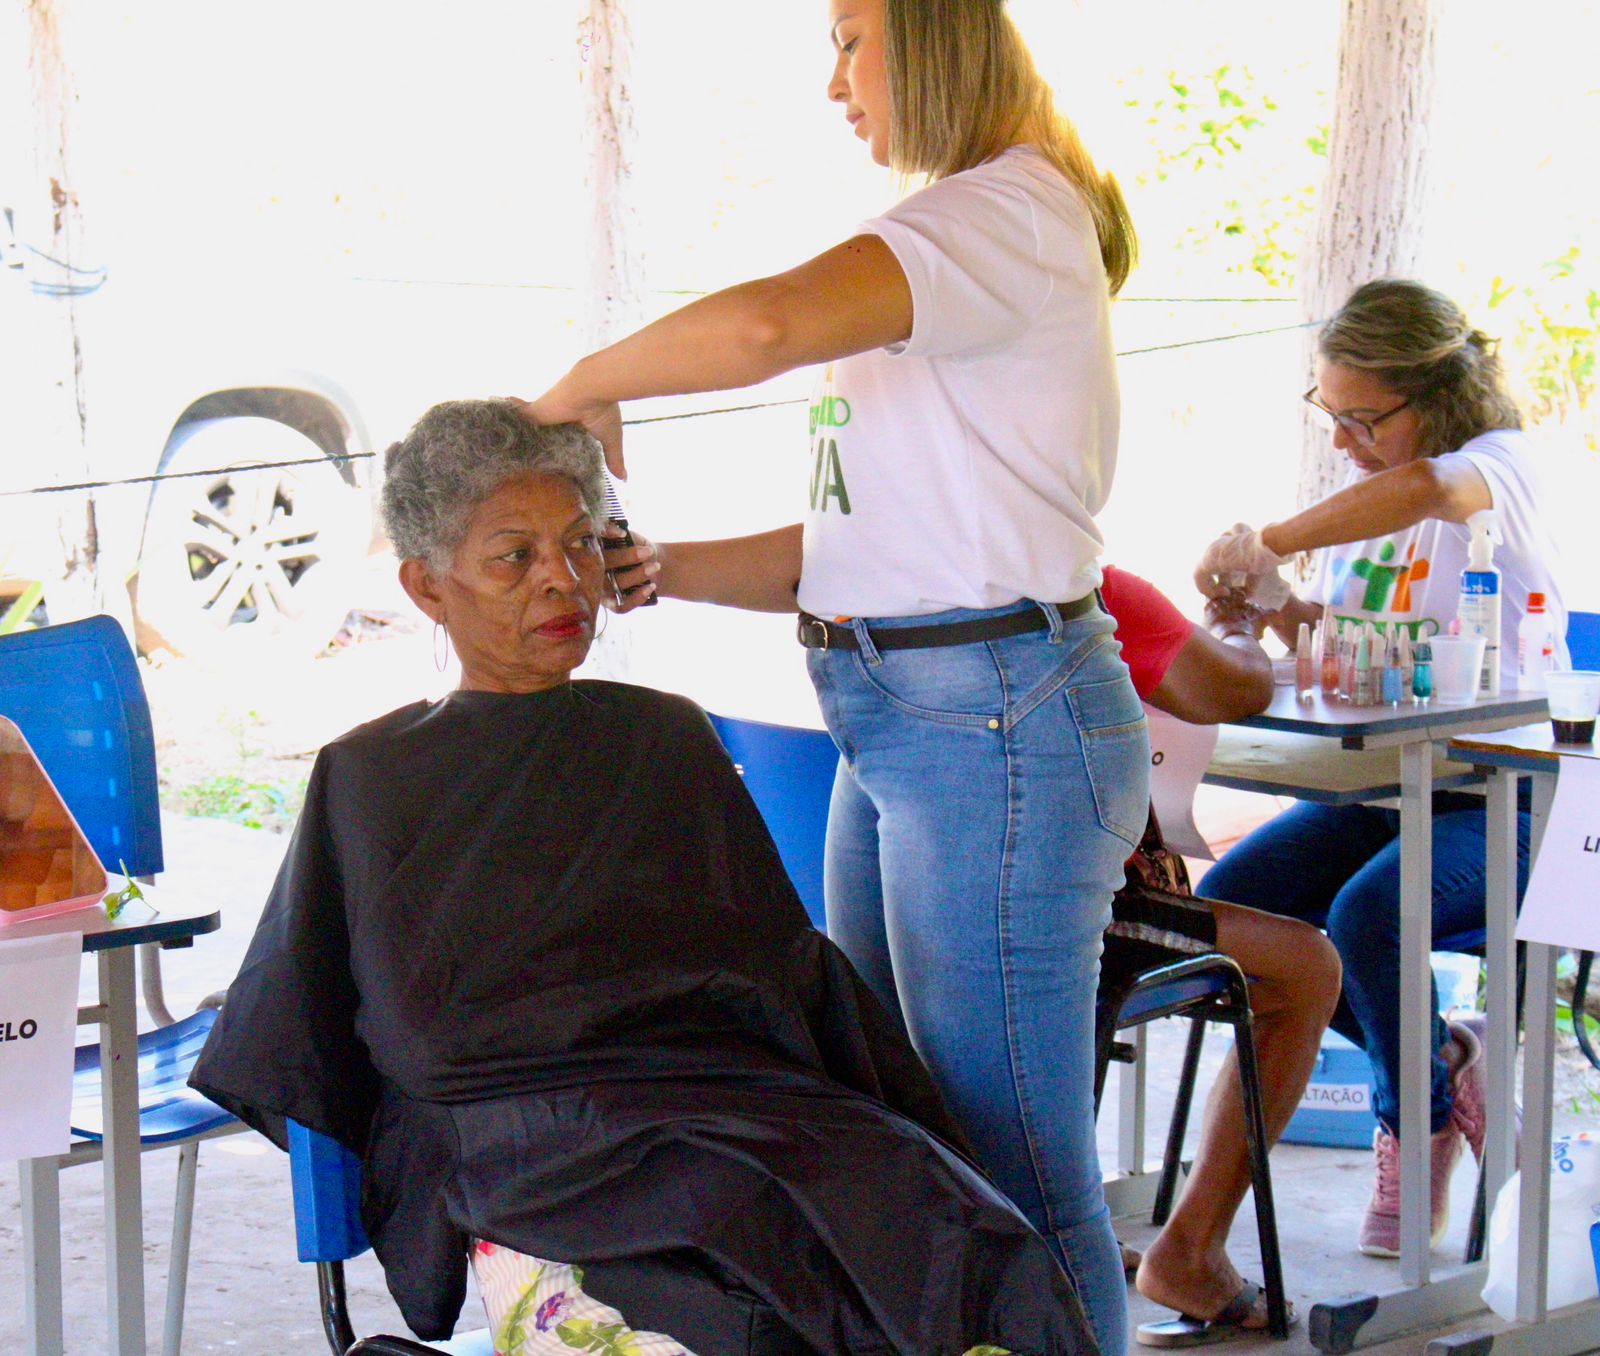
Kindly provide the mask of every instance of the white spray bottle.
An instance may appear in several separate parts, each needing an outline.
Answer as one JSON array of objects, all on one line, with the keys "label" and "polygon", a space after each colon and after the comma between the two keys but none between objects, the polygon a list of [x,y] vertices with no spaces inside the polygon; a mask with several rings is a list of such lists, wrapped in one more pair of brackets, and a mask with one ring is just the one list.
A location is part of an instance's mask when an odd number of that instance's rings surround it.
[{"label": "white spray bottle", "polygon": [[1467,568],[1462,571],[1458,607],[1460,634],[1464,636],[1483,635],[1485,646],[1478,686],[1478,697],[1499,697],[1501,688],[1501,573],[1493,564],[1493,547],[1498,538],[1492,510],[1481,510],[1467,518],[1470,536]]}]

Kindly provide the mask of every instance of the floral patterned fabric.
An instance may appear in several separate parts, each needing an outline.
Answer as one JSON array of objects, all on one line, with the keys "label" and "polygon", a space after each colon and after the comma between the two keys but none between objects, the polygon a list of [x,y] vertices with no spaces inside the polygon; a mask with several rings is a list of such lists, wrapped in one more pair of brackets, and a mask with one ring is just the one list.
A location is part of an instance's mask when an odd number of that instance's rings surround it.
[{"label": "floral patterned fabric", "polygon": [[473,1267],[493,1333],[496,1356],[544,1356],[548,1353],[570,1356],[575,1352],[594,1353],[598,1356],[694,1356],[683,1345],[664,1335],[632,1330],[618,1311],[583,1293],[581,1267],[542,1260],[480,1240],[473,1247]]},{"label": "floral patterned fabric", "polygon": [[[583,1271],[576,1265],[546,1261],[480,1240],[473,1245],[473,1267],[494,1336],[495,1356],[570,1356],[577,1351],[602,1356],[695,1356],[682,1344],[662,1334],[632,1330],[618,1311],[583,1293]],[[1004,1348],[986,1345],[971,1348],[962,1356],[1011,1356]]]}]

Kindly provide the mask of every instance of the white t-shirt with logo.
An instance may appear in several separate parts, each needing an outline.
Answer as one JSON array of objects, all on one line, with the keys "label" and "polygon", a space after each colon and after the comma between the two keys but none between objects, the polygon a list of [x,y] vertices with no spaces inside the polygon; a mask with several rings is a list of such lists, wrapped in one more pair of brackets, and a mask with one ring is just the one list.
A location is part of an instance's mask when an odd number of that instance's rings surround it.
[{"label": "white t-shirt with logo", "polygon": [[[1381,630],[1409,629],[1414,640],[1447,631],[1457,614],[1462,572],[1467,566],[1470,530],[1466,525],[1428,518],[1408,528],[1368,541],[1319,549],[1310,596],[1341,620],[1374,621]],[[1565,643],[1566,616],[1555,574],[1559,567],[1555,543],[1541,520],[1539,487],[1528,438],[1517,430],[1495,430],[1474,437],[1456,452],[1440,455],[1438,462],[1466,461],[1480,473],[1490,489],[1495,525],[1502,540],[1494,547],[1493,564],[1501,573],[1501,664],[1503,689],[1515,688],[1517,635],[1530,592],[1544,592],[1561,665],[1569,663]],[[1346,486],[1363,478],[1363,473],[1352,467]]]},{"label": "white t-shirt with logo", "polygon": [[993,608],[1027,597],[1050,602],[1074,601],[1099,585],[1102,539],[1092,519],[1106,501],[1115,465],[1120,410],[1110,326],[1108,287],[1094,225],[1078,190],[1035,149],[1016,146],[986,164],[933,183],[860,228],[883,238],[905,271],[915,308],[912,334],[904,343],[833,361],[819,375],[810,407],[810,511],[805,526],[800,606],[821,616],[910,616],[957,608]]}]

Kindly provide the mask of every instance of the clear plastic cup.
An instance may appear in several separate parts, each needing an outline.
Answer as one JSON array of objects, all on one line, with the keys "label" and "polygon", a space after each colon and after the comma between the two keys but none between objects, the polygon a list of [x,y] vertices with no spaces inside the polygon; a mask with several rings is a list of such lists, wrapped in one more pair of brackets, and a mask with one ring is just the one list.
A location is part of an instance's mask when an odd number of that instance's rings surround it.
[{"label": "clear plastic cup", "polygon": [[1477,698],[1486,639],[1483,635],[1467,636],[1434,635],[1428,639],[1433,652],[1432,671],[1435,701],[1444,704],[1472,704]]},{"label": "clear plastic cup", "polygon": [[1597,714],[1600,710],[1600,672],[1580,670],[1552,670],[1544,674],[1547,695],[1555,742],[1584,745],[1593,742]]}]

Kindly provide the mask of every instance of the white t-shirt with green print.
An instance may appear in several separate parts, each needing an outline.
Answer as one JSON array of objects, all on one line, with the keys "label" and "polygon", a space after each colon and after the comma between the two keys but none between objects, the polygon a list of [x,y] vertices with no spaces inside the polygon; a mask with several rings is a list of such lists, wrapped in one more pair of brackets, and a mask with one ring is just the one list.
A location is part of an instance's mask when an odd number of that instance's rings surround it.
[{"label": "white t-shirt with green print", "polygon": [[[1445,631],[1456,616],[1462,572],[1467,567],[1470,532],[1466,525],[1429,519],[1378,539],[1319,549],[1309,597],[1342,619],[1371,620],[1385,631],[1405,626],[1416,639]],[[1488,485],[1500,541],[1494,548],[1494,564],[1501,574],[1501,665],[1504,690],[1516,685],[1516,640],[1530,592],[1544,592],[1555,635],[1565,638],[1566,618],[1558,581],[1559,566],[1555,544],[1542,521],[1539,485],[1529,438],[1517,430],[1496,430],[1476,436],[1455,452],[1441,455],[1439,461],[1465,461],[1476,469]],[[1569,664],[1564,638],[1558,647],[1559,664]],[[1364,474],[1352,466],[1346,485],[1362,480]]]},{"label": "white t-shirt with green print", "polygon": [[1037,150],[1018,146],[986,164],[925,187],[861,228],[884,239],[906,272],[915,309],[912,334],[904,343],[834,361],[820,372],[810,407],[809,500],[799,598],[802,608],[822,616],[909,616],[957,608],[993,608],[1024,598],[1066,603],[1097,587],[1102,540],[1093,519],[1107,498],[1115,466],[1120,413],[1106,280],[1093,223],[1077,190]]}]

